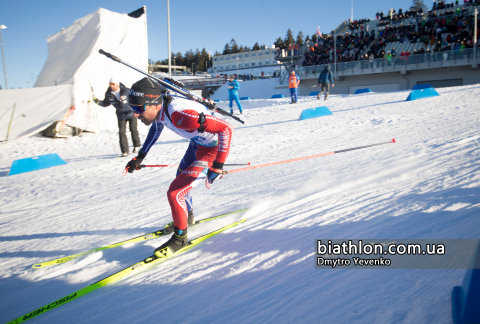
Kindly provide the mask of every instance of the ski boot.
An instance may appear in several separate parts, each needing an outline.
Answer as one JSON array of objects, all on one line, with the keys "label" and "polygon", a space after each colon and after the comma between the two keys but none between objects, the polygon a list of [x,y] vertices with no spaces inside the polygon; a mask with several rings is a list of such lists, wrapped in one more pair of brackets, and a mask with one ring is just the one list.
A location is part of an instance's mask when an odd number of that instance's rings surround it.
[{"label": "ski boot", "polygon": [[317,99],[320,100],[320,94],[317,94]]},{"label": "ski boot", "polygon": [[234,115],[233,114],[233,110],[230,110],[230,114]]},{"label": "ski boot", "polygon": [[174,233],[170,239],[159,247],[154,251],[154,255],[158,258],[165,258],[170,256],[182,248],[188,245],[187,229],[183,230],[179,230],[176,226],[174,229]]},{"label": "ski boot", "polygon": [[[165,234],[169,234],[174,232],[174,222],[170,222],[165,226],[163,231],[164,231]],[[195,219],[193,214],[193,210],[192,210],[188,212],[188,225],[194,225],[195,223]]]}]

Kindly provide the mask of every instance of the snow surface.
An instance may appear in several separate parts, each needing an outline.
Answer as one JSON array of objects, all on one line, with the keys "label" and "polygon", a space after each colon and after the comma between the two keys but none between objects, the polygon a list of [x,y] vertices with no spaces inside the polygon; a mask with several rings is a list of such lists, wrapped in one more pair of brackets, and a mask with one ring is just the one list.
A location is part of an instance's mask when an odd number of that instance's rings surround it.
[{"label": "snow surface", "polygon": [[[314,268],[314,239],[397,239],[480,239],[480,134],[479,85],[438,89],[439,97],[407,102],[408,91],[354,95],[334,95],[325,103],[334,115],[302,121],[298,120],[302,110],[324,105],[313,97],[300,97],[297,105],[289,105],[290,98],[243,101],[246,125],[230,120],[235,127],[229,163],[250,162],[254,165],[383,142],[396,138],[397,143],[384,145],[308,160],[226,175],[209,190],[202,186],[193,189],[196,219],[248,207],[248,212],[190,228],[189,234],[192,238],[245,216],[247,221],[156,267],[103,288],[32,319],[30,323],[126,323],[146,321],[178,323],[451,323],[451,290],[462,282],[466,270],[350,270]],[[33,264],[117,242],[158,229],[171,220],[166,192],[175,175],[175,168],[145,169],[123,177],[121,173],[128,159],[116,158],[108,132],[67,139],[54,140],[36,136],[3,146],[0,162],[0,321],[5,323],[97,281],[150,255],[167,238],[161,238],[95,253],[62,265],[33,270]],[[166,130],[145,161],[149,163],[178,163],[189,143]],[[12,160],[55,152],[65,159],[67,165],[6,177]],[[144,140],[148,129],[142,126],[140,132]],[[110,127],[116,147],[118,134]],[[250,97],[260,98],[253,90]]]}]

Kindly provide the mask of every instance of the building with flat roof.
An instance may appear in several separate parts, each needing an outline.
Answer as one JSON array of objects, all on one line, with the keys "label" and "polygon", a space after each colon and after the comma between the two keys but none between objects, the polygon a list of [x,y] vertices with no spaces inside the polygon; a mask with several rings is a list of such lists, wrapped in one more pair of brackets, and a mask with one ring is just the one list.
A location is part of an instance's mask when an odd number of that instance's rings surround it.
[{"label": "building with flat roof", "polygon": [[275,59],[276,56],[275,53],[276,50],[274,45],[273,45],[264,49],[254,51],[244,52],[214,56],[212,60],[212,67],[208,69],[208,72],[216,73],[224,71],[228,71],[237,69],[237,63],[239,71],[241,69],[271,66],[278,66],[282,64]]}]

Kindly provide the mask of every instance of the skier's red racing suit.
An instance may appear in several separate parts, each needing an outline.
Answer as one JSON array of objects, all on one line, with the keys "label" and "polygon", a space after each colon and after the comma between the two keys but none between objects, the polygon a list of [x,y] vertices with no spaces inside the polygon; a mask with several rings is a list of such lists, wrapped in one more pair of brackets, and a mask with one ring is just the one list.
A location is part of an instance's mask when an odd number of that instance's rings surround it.
[{"label": "skier's red racing suit", "polygon": [[[209,167],[216,161],[223,164],[228,156],[232,139],[233,127],[228,123],[212,115],[204,105],[178,96],[171,96],[171,100],[168,104],[168,110],[170,118],[165,114],[165,105],[161,108],[159,121],[154,121],[151,126],[147,137],[140,152],[142,152],[146,155],[163,131],[165,126],[177,134],[193,142],[193,145],[198,147],[195,152],[195,160],[184,167],[171,184],[167,193],[169,203],[171,207],[174,224],[177,228],[183,230],[187,228],[188,224],[188,211],[185,198],[193,188],[205,178]],[[203,133],[198,133],[199,123],[199,115],[203,112],[206,118]],[[182,161],[187,160],[186,155]],[[191,144],[187,153],[190,151]]]}]

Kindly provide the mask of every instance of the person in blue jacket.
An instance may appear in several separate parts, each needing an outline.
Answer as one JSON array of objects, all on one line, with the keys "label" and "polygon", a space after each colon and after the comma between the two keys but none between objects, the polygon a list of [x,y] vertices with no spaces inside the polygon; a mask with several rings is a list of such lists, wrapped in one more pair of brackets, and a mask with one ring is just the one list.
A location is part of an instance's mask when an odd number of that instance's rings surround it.
[{"label": "person in blue jacket", "polygon": [[325,94],[325,99],[323,100],[327,100],[329,94],[330,88],[330,84],[333,88],[334,86],[334,82],[333,75],[330,69],[330,65],[327,65],[320,75],[318,81],[318,86],[321,86],[322,91],[321,92],[317,94],[317,98],[320,99],[320,97],[324,92]]},{"label": "person in blue jacket", "polygon": [[241,115],[242,113],[242,107],[239,101],[238,93],[238,89],[240,88],[238,81],[235,79],[233,75],[230,75],[229,80],[228,86],[229,92],[229,101],[230,113],[233,114],[233,102],[231,101],[235,100],[240,112]]}]

